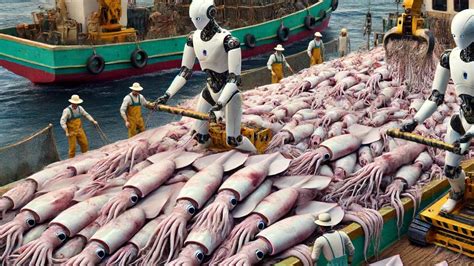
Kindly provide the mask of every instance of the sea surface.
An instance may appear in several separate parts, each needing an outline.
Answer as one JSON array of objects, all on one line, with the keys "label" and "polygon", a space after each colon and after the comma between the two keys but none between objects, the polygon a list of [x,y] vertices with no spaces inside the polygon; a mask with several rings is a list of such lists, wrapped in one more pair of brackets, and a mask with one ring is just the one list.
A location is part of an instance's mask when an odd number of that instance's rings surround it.
[{"label": "sea surface", "polygon": [[[67,101],[72,94],[79,94],[84,101],[82,105],[99,123],[105,133],[111,141],[127,138],[127,131],[119,113],[119,109],[124,96],[130,92],[129,87],[134,82],[138,82],[145,88],[143,94],[149,99],[154,99],[164,93],[178,71],[175,70],[103,83],[68,86],[35,85],[25,78],[16,75],[0,67],[0,147],[16,142],[45,127],[50,123],[54,125],[54,132],[58,149],[62,158],[67,157],[67,139],[59,124],[59,120],[63,109],[68,105]],[[393,0],[340,0],[338,9],[332,15],[329,28],[323,33],[325,42],[337,38],[341,28],[346,27],[350,34],[353,50],[366,45],[367,39],[363,34],[366,14],[370,7],[373,23],[373,31],[381,31],[382,25],[382,18],[386,17],[388,12],[395,12],[397,7]],[[0,0],[0,28],[13,27],[19,23],[31,23],[31,13],[51,1],[47,0],[36,1],[14,0]],[[194,97],[203,87],[205,76],[201,73],[195,72],[186,85],[169,103],[174,106],[179,102]],[[179,117],[162,113],[154,113],[150,115],[149,126],[156,127],[179,119]],[[103,145],[94,127],[85,120],[84,125],[91,149],[97,148]],[[259,57],[244,61],[243,69],[265,66],[268,55],[264,55]],[[305,40],[286,48],[287,55],[301,51],[305,49],[309,40]],[[137,1],[142,5],[148,1]],[[144,111],[145,118],[148,111]]]}]

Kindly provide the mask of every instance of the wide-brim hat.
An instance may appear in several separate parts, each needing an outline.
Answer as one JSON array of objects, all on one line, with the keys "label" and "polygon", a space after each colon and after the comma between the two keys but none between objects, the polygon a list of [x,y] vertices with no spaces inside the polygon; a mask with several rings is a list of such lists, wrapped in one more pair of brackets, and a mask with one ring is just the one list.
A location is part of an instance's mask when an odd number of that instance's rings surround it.
[{"label": "wide-brim hat", "polygon": [[274,50],[279,51],[284,51],[285,50],[281,44],[278,44],[274,49]]},{"label": "wide-brim hat", "polygon": [[72,95],[70,99],[68,101],[73,104],[80,104],[84,101],[77,95]]},{"label": "wide-brim hat", "polygon": [[322,37],[322,34],[319,32],[317,32],[313,35],[316,37]]},{"label": "wide-brim hat", "polygon": [[143,90],[143,86],[142,88],[141,86],[138,82],[134,82],[136,83],[132,83],[134,84],[130,87],[129,88],[134,91],[141,91]]},{"label": "wide-brim hat", "polygon": [[323,213],[319,214],[318,219],[314,223],[320,226],[333,226],[334,224],[331,220],[331,215],[328,213]]}]

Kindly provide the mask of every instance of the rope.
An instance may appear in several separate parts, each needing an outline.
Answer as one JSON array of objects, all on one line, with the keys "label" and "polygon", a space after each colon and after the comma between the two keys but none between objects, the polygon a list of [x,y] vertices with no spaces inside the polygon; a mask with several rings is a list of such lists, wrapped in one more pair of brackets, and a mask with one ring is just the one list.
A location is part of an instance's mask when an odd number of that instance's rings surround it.
[{"label": "rope", "polygon": [[94,124],[99,136],[104,144],[105,145],[107,145],[111,143],[109,139],[106,134],[102,131],[101,127],[98,124]]}]

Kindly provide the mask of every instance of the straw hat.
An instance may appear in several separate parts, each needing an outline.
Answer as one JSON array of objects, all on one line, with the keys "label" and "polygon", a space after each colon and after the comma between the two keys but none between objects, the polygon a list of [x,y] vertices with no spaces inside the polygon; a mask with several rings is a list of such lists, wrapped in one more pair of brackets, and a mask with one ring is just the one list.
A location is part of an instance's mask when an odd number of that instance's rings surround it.
[{"label": "straw hat", "polygon": [[142,91],[143,89],[139,83],[138,82],[134,82],[136,83],[133,83],[132,87],[130,87],[131,90],[136,91]]},{"label": "straw hat", "polygon": [[317,32],[313,35],[316,37],[322,37],[322,34],[319,32]]},{"label": "straw hat", "polygon": [[72,95],[70,99],[68,101],[73,104],[80,104],[84,101],[77,95]]},{"label": "straw hat", "polygon": [[285,50],[281,44],[278,44],[274,49],[274,50],[279,51],[284,51]]},{"label": "straw hat", "polygon": [[341,33],[347,33],[347,29],[346,28],[342,28],[341,31]]},{"label": "straw hat", "polygon": [[318,215],[318,220],[315,221],[315,225],[316,224],[320,226],[333,226],[333,223],[331,223],[331,217],[329,213],[322,213]]}]

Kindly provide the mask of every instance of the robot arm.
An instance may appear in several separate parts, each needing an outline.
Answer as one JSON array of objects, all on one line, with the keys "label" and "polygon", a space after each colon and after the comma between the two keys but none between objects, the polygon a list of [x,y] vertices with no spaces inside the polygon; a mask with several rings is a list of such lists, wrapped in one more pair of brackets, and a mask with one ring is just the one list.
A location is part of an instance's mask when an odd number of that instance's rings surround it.
[{"label": "robot arm", "polygon": [[432,115],[436,110],[438,106],[442,104],[444,100],[444,96],[450,77],[449,57],[450,51],[446,51],[441,57],[441,59],[435,73],[435,77],[433,81],[432,92],[431,96],[426,100],[420,109],[417,113],[414,118],[418,123],[421,123]]},{"label": "robot arm", "polygon": [[229,75],[225,86],[216,104],[217,110],[221,109],[230,101],[233,96],[239,92],[238,87],[241,81],[240,77],[241,71],[241,52],[240,43],[238,39],[229,35],[224,39],[224,47],[228,54],[228,61]]},{"label": "robot arm", "polygon": [[440,61],[438,65],[435,73],[435,77],[433,81],[432,89],[432,93],[428,99],[424,103],[414,117],[414,119],[402,126],[402,131],[410,132],[414,130],[417,125],[424,122],[428,118],[435,112],[438,106],[442,104],[444,100],[444,96],[450,77],[450,68],[449,59],[450,51],[447,51],[442,54]]},{"label": "robot arm", "polygon": [[182,61],[182,66],[180,71],[171,84],[164,95],[159,98],[158,102],[164,104],[170,98],[176,94],[186,83],[189,78],[190,78],[192,74],[192,70],[194,65],[196,56],[195,55],[192,38],[193,34],[191,33],[188,37],[188,39],[184,49]]}]

